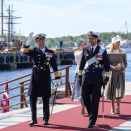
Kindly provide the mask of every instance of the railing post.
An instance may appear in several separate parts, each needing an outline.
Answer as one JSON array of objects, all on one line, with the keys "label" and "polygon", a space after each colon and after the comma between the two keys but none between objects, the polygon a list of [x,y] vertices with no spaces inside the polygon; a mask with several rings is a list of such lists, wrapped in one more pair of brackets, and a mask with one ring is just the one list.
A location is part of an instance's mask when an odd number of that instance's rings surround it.
[{"label": "railing post", "polygon": [[69,83],[69,87],[70,97],[72,94],[70,83],[70,80]]},{"label": "railing post", "polygon": [[65,97],[68,97],[69,84],[69,67],[67,67],[66,70],[66,78],[65,76],[66,80],[65,79],[66,82],[65,93]]},{"label": "railing post", "polygon": [[[25,106],[28,107],[28,106],[27,102],[25,102]],[[25,95],[22,97],[24,97],[24,101],[27,101],[26,100]]]},{"label": "railing post", "polygon": [[[24,93],[24,86],[21,86],[21,94]],[[21,95],[21,102],[25,101],[24,100],[24,95]],[[22,108],[24,108],[24,104],[22,102],[21,107]],[[24,82],[21,82],[21,85],[24,85]]]}]

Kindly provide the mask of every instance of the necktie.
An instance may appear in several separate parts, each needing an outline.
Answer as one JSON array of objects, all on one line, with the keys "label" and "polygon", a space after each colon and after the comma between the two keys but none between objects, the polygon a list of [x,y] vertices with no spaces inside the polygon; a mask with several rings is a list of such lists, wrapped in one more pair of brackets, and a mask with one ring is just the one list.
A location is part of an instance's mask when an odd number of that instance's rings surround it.
[{"label": "necktie", "polygon": [[93,54],[93,49],[92,47],[91,54]]}]

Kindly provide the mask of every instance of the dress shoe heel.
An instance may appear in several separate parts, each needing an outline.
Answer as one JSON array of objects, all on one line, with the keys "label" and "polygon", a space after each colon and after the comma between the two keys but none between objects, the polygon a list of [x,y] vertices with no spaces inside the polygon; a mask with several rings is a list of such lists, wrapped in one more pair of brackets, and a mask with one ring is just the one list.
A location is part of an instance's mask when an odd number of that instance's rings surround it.
[{"label": "dress shoe heel", "polygon": [[93,128],[94,126],[94,124],[88,124],[88,128]]},{"label": "dress shoe heel", "polygon": [[115,113],[116,112],[112,112],[110,113],[114,115]]},{"label": "dress shoe heel", "polygon": [[120,114],[120,110],[119,112],[116,112],[116,114]]},{"label": "dress shoe heel", "polygon": [[116,110],[116,114],[120,114],[120,112],[118,108]]},{"label": "dress shoe heel", "polygon": [[37,124],[37,120],[33,121],[33,119],[29,124],[30,126],[36,124]]},{"label": "dress shoe heel", "polygon": [[85,116],[85,112],[84,109],[81,109],[81,116]]},{"label": "dress shoe heel", "polygon": [[111,114],[113,114],[114,116],[115,112],[115,106],[113,110],[111,107]]},{"label": "dress shoe heel", "polygon": [[44,125],[48,125],[48,121],[44,121],[43,124]]}]

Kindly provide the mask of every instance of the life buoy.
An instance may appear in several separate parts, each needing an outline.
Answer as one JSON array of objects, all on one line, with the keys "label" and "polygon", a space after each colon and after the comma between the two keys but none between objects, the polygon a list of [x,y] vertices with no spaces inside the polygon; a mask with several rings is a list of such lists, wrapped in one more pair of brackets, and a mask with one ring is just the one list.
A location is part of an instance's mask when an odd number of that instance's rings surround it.
[{"label": "life buoy", "polygon": [[24,61],[27,61],[28,59],[28,58],[25,54],[24,56]]},{"label": "life buoy", "polygon": [[16,62],[19,62],[19,56],[16,55]]},{"label": "life buoy", "polygon": [[73,58],[72,57],[71,52],[69,55],[69,59]]},{"label": "life buoy", "polygon": [[70,54],[70,59],[72,59],[72,54]]},{"label": "life buoy", "polygon": [[29,61],[32,62],[32,57],[29,57]]},{"label": "life buoy", "polygon": [[23,62],[24,58],[23,56],[20,56],[20,61]]},{"label": "life buoy", "polygon": [[67,54],[66,53],[66,58],[69,59],[69,55]]},{"label": "life buoy", "polygon": [[55,59],[57,59],[57,55],[55,53]]},{"label": "life buoy", "polygon": [[10,62],[12,63],[14,61],[14,57],[12,56],[10,56]]},{"label": "life buoy", "polygon": [[10,61],[10,60],[9,56],[6,56],[6,62],[9,63]]},{"label": "life buoy", "polygon": [[4,57],[2,55],[0,58],[0,63],[3,64],[4,62]]},{"label": "life buoy", "polygon": [[75,58],[73,53],[72,56],[73,61]]},{"label": "life buoy", "polygon": [[62,59],[62,54],[60,54],[60,59]]},{"label": "life buoy", "polygon": [[67,56],[66,58],[66,53],[64,56],[64,60],[66,60]]}]

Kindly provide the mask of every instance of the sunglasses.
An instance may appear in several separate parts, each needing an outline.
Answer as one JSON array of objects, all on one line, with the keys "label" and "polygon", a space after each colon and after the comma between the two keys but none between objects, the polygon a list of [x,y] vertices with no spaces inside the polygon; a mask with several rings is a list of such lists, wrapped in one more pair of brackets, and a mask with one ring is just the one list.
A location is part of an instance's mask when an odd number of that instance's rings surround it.
[{"label": "sunglasses", "polygon": [[85,44],[81,44],[81,46],[85,46]]}]

